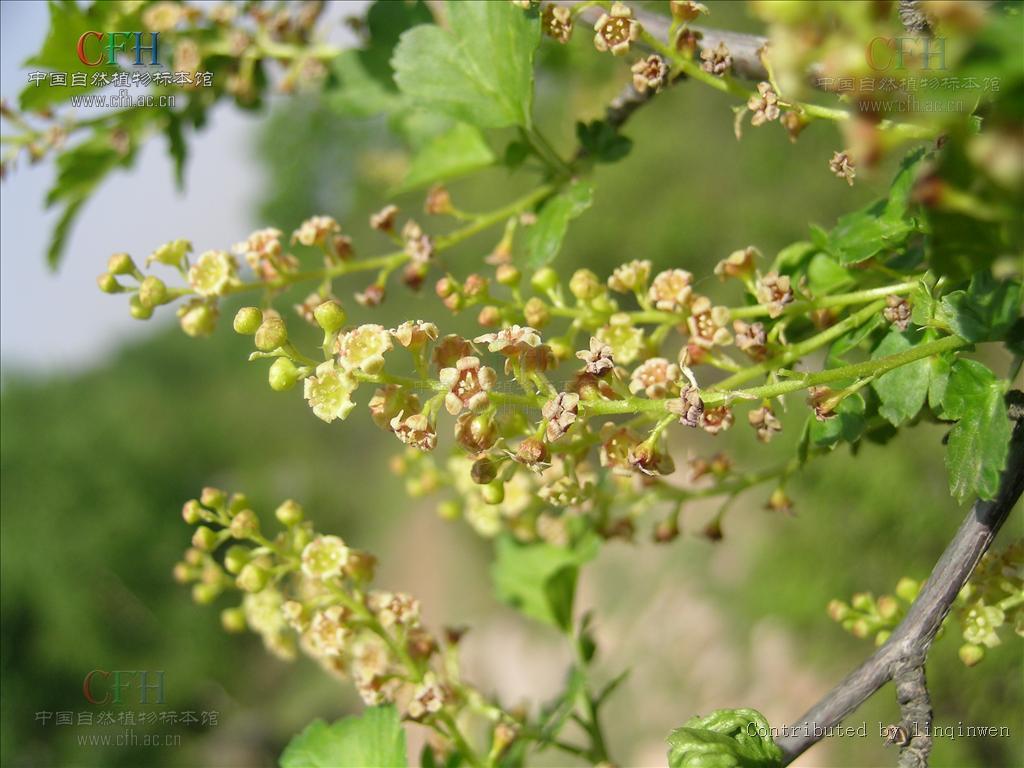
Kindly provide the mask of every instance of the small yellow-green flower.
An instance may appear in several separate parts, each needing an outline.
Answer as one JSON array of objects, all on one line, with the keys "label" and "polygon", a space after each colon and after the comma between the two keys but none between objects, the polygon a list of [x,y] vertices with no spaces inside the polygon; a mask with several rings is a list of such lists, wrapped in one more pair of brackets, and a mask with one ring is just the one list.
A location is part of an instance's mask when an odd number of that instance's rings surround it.
[{"label": "small yellow-green flower", "polygon": [[609,323],[598,330],[597,335],[598,340],[611,348],[613,357],[616,362],[627,365],[636,360],[642,350],[643,331],[631,323],[629,316],[624,313],[619,313],[609,318]]},{"label": "small yellow-green flower", "polygon": [[348,370],[358,369],[366,373],[373,374],[379,372],[384,366],[384,353],[392,349],[390,334],[383,326],[375,324],[364,324],[340,336],[336,344],[336,348],[341,365]]},{"label": "small yellow-green flower", "polygon": [[338,366],[335,361],[331,360],[318,365],[316,375],[305,380],[304,387],[304,395],[315,415],[329,424],[336,419],[344,420],[354,407],[351,396],[359,383],[349,373]]},{"label": "small yellow-green flower", "polygon": [[230,284],[236,280],[237,272],[237,265],[235,259],[225,251],[211,250],[201,254],[194,265],[189,269],[188,280],[191,287],[198,295],[208,297],[222,295]]}]

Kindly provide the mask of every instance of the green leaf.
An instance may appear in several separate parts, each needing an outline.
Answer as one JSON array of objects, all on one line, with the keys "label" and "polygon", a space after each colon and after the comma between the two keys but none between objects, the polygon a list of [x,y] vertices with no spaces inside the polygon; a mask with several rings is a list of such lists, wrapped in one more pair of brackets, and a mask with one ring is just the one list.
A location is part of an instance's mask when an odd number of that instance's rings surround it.
[{"label": "green leaf", "polygon": [[855,280],[851,272],[839,265],[835,259],[823,253],[817,253],[811,259],[807,267],[808,284],[814,296],[819,296],[836,292],[854,284]]},{"label": "green leaf", "polygon": [[367,69],[362,57],[362,51],[348,49],[336,56],[331,65],[332,73],[337,80],[337,85],[326,93],[325,100],[329,107],[341,115],[360,118],[372,116],[383,113],[390,113],[402,106],[403,100],[393,87],[389,88],[387,83]]},{"label": "green leaf", "polygon": [[1012,429],[1004,399],[1003,385],[986,366],[974,360],[958,359],[952,366],[943,401],[944,417],[957,420],[949,435],[946,462],[949,475],[950,491],[959,504],[971,498],[994,499],[998,491],[1000,476],[1006,462]]},{"label": "green leaf", "polygon": [[833,367],[843,364],[842,358],[849,352],[856,348],[866,340],[882,323],[884,319],[882,313],[877,313],[865,323],[841,336],[831,345],[828,355],[829,365]]},{"label": "green leaf", "polygon": [[445,6],[451,31],[432,25],[420,25],[402,34],[392,60],[398,87],[412,102],[444,113],[459,120],[482,127],[530,126],[533,90],[533,58],[540,39],[539,20],[529,16],[513,4],[505,2],[449,2]]},{"label": "green leaf", "polygon": [[405,191],[436,182],[457,177],[488,166],[494,163],[496,158],[479,130],[473,126],[462,123],[458,123],[450,130],[436,137],[419,150],[414,156],[409,170],[401,186],[400,191]]},{"label": "green leaf", "polygon": [[859,440],[865,428],[865,401],[859,393],[855,393],[843,399],[836,408],[834,417],[821,421],[812,415],[808,421],[809,440],[815,446],[825,448],[831,448],[842,442],[852,444]]},{"label": "green leaf", "polygon": [[668,758],[669,768],[782,768],[782,752],[772,739],[768,722],[758,711],[750,709],[731,710],[717,710],[705,717],[692,717],[684,726],[673,731],[668,738],[669,747]]},{"label": "green leaf", "polygon": [[[923,406],[928,393],[931,365],[926,357],[898,367],[876,378],[871,385],[882,401],[878,412],[894,426],[899,426],[908,420],[914,418]],[[872,360],[906,351],[920,343],[923,334],[918,330],[910,330],[903,332],[893,329],[879,344],[872,354]]]},{"label": "green leaf", "polygon": [[900,247],[917,228],[917,223],[909,214],[910,193],[919,163],[924,155],[924,150],[917,150],[906,157],[891,186],[888,198],[876,202],[864,209],[840,217],[822,245],[830,253],[844,266],[861,262],[879,254]]},{"label": "green leaf", "polygon": [[954,291],[942,298],[936,315],[936,319],[970,342],[1004,340],[1012,325],[1020,318],[1024,286],[1020,283],[1009,281],[998,281],[989,272],[983,271],[973,276],[967,289]]},{"label": "green leaf", "polygon": [[418,25],[433,23],[433,17],[427,5],[421,0],[413,2],[394,2],[394,0],[376,0],[370,7],[366,15],[366,27],[369,38],[369,44],[358,52],[362,69],[390,91],[395,92],[397,88],[394,82],[394,75],[390,60],[402,33]]},{"label": "green leaf", "polygon": [[579,216],[591,206],[593,201],[593,188],[589,182],[580,181],[571,185],[562,193],[551,198],[541,210],[534,225],[529,229],[526,239],[527,261],[532,268],[537,269],[551,263],[558,254],[567,231],[570,220]]},{"label": "green leaf", "polygon": [[[19,105],[23,111],[39,110],[67,101],[71,97],[97,90],[100,86],[91,84],[91,76],[98,71],[110,76],[119,71],[120,67],[104,64],[98,67],[86,66],[78,58],[77,47],[80,36],[88,30],[103,31],[143,30],[140,15],[142,4],[115,2],[94,2],[83,8],[71,0],[52,0],[48,3],[49,19],[47,35],[39,51],[25,61],[24,66],[30,71],[46,70],[66,74],[67,86],[49,86],[45,80],[39,85],[28,84],[19,95]],[[72,85],[72,74],[87,74],[86,85]]]},{"label": "green leaf", "polygon": [[365,768],[370,765],[376,768],[403,768],[407,765],[405,732],[401,725],[398,713],[393,705],[367,708],[362,715],[346,717],[328,726],[323,720],[316,720],[290,741],[280,758],[280,768]]},{"label": "green leaf", "polygon": [[629,153],[632,147],[632,140],[620,134],[612,125],[602,120],[594,120],[589,123],[577,122],[576,127],[576,135],[585,154],[598,162],[611,163],[622,159]]},{"label": "green leaf", "polygon": [[165,132],[168,142],[168,150],[173,162],[175,185],[179,191],[184,190],[184,171],[187,158],[187,145],[184,139],[181,118],[173,112],[168,111]]},{"label": "green leaf", "polygon": [[498,599],[530,617],[567,631],[571,628],[573,603],[576,583],[580,566],[594,558],[599,550],[599,538],[589,531],[571,548],[560,548],[547,543],[521,544],[508,535],[496,540],[496,557],[491,569],[491,574]]}]

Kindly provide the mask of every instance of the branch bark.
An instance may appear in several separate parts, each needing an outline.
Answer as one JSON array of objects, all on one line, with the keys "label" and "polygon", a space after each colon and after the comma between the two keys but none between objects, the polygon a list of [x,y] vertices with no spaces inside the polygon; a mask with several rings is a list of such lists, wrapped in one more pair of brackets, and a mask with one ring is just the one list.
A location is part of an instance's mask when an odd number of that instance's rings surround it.
[{"label": "branch bark", "polygon": [[904,727],[909,738],[901,750],[901,766],[920,768],[927,765],[930,738],[920,739],[922,727],[912,728],[914,722],[931,725],[931,712],[923,670],[929,648],[956,598],[1024,490],[1024,394],[1011,392],[1009,415],[1015,423],[1007,463],[996,500],[976,502],[940,558],[907,615],[880,649],[840,683],[804,715],[800,722],[783,729],[784,735],[775,740],[784,754],[783,764],[787,765],[822,738],[827,729],[838,724],[886,683],[895,679]]}]

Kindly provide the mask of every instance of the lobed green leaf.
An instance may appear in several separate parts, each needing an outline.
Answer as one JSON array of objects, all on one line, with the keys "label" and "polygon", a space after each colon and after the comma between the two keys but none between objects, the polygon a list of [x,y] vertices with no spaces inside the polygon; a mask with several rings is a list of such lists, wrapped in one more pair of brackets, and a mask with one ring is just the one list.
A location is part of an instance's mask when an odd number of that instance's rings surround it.
[{"label": "lobed green leaf", "polygon": [[367,708],[362,715],[343,718],[330,725],[319,719],[312,723],[290,741],[280,758],[280,768],[364,768],[369,765],[378,768],[403,768],[407,765],[405,732],[401,725],[398,713],[394,705]]}]

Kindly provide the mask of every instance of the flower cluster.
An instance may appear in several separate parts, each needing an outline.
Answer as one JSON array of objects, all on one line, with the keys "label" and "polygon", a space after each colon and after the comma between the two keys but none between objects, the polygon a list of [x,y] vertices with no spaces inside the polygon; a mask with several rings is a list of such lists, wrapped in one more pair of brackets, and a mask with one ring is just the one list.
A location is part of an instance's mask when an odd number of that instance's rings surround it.
[{"label": "flower cluster", "polygon": [[[986,649],[1001,645],[1000,629],[1009,625],[1017,635],[1024,636],[1024,540],[1017,540],[998,553],[990,552],[985,555],[969,581],[959,593],[947,622],[955,620],[959,623],[964,644],[959,648],[959,656],[965,665],[972,666],[984,660]],[[877,645],[883,644],[905,615],[907,610],[916,598],[922,583],[905,577],[897,584],[893,595],[883,595],[877,598],[869,593],[857,593],[848,603],[834,599],[828,606],[828,614],[856,637],[865,638],[873,635]]]},{"label": "flower cluster", "polygon": [[457,648],[463,630],[447,629],[438,636],[422,625],[419,601],[408,594],[372,588],[376,561],[371,554],[350,546],[340,536],[318,534],[298,503],[288,499],[273,512],[280,529],[270,534],[243,494],[228,494],[216,488],[205,488],[199,498],[184,503],[183,520],[195,527],[191,546],[173,571],[178,582],[191,584],[195,601],[206,605],[227,594],[240,594],[241,602],[220,612],[223,626],[228,632],[252,631],[260,635],[269,651],[288,660],[301,651],[334,675],[351,682],[366,705],[393,704],[406,719],[423,723],[451,745],[455,718],[483,712],[490,725],[518,731],[518,724],[459,678]]}]

